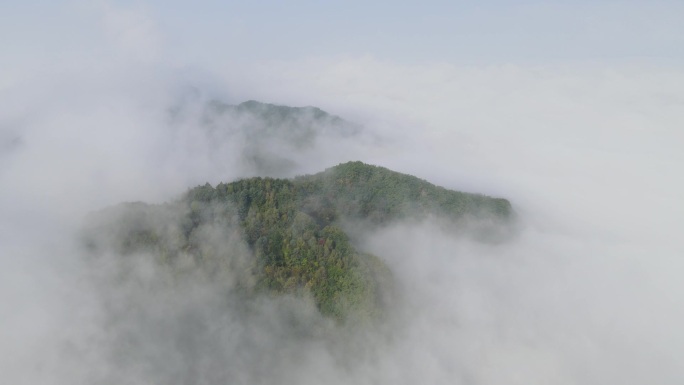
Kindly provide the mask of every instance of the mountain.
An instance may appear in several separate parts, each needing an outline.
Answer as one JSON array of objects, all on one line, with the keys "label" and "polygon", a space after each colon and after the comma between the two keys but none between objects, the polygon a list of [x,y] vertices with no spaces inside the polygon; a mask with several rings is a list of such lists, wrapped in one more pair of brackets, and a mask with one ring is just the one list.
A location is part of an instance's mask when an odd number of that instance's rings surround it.
[{"label": "mountain", "polygon": [[338,116],[332,115],[316,107],[309,106],[305,107],[294,107],[265,103],[251,100],[235,105],[226,104],[216,99],[207,103],[203,117],[209,126],[213,127],[220,126],[222,117],[228,115],[238,118],[246,122],[244,127],[253,137],[258,138],[265,136],[276,136],[293,145],[303,147],[310,144],[312,139],[319,134],[329,133],[341,136],[351,136],[359,132],[361,127],[353,123],[348,122]]},{"label": "mountain", "polygon": [[[358,137],[362,132],[362,127],[315,107],[292,107],[259,102],[252,100],[235,105],[225,103],[218,100],[196,101],[183,101],[170,110],[170,122],[172,127],[185,126],[190,127],[190,136],[181,140],[203,148],[209,158],[221,162],[239,163],[248,175],[273,176],[293,176],[303,159],[309,159],[321,141],[327,143],[332,141],[336,143]],[[326,144],[327,151],[335,151],[336,147]]]},{"label": "mountain", "polygon": [[434,217],[453,224],[455,229],[477,219],[488,225],[480,231],[493,231],[494,227],[509,222],[513,214],[508,200],[448,190],[413,176],[358,162],[348,162],[316,174],[297,177],[293,179],[253,178],[212,186],[208,184],[191,189],[177,201],[160,205],[129,203],[106,209],[91,216],[86,236],[87,244],[93,253],[115,252],[122,255],[153,255],[159,264],[170,269],[177,275],[200,273],[203,277],[225,281],[232,289],[250,296],[266,293],[275,295],[286,294],[311,298],[321,313],[339,321],[349,317],[374,318],[381,315],[392,294],[392,275],[380,258],[359,250],[347,231],[346,223],[363,223],[369,228],[377,228],[402,220],[417,220]]}]

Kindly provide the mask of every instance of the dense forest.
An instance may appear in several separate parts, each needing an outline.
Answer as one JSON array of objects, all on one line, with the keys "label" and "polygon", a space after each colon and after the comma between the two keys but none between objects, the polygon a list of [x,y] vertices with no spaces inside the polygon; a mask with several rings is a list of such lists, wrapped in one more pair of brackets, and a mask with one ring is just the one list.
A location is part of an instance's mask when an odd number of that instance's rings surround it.
[{"label": "dense forest", "polygon": [[357,249],[345,230],[345,222],[362,222],[371,227],[379,227],[402,219],[422,219],[429,216],[440,217],[455,223],[467,218],[485,218],[487,222],[505,223],[512,217],[511,205],[507,200],[448,190],[415,177],[359,162],[348,162],[317,174],[297,177],[293,179],[253,178],[212,186],[208,184],[190,189],[177,201],[161,205],[130,203],[113,207],[92,215],[86,235],[87,244],[93,252],[111,250],[124,255],[148,253],[178,274],[200,270],[204,276],[228,281],[239,291],[249,295],[261,293],[309,296],[323,315],[341,321],[349,317],[373,318],[381,314],[391,293],[391,274],[380,258]]}]

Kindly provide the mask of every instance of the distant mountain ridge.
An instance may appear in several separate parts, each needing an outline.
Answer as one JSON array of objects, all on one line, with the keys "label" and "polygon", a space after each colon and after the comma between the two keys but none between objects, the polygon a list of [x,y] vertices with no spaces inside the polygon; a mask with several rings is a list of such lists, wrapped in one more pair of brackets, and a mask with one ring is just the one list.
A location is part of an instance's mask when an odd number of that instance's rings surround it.
[{"label": "distant mountain ridge", "polygon": [[205,102],[200,101],[181,103],[169,111],[171,125],[185,125],[191,127],[193,133],[189,138],[192,142],[204,137],[202,145],[209,151],[204,155],[215,161],[230,158],[250,175],[281,177],[294,175],[304,159],[325,147],[332,153],[344,152],[330,144],[353,139],[363,132],[362,126],[345,120],[315,107],[293,107],[259,102],[251,100],[235,105],[218,100],[210,100]]},{"label": "distant mountain ridge", "polygon": [[[236,105],[227,104],[217,100],[213,100],[208,103],[206,112],[220,115],[227,114],[234,114],[252,118],[258,121],[251,126],[252,129],[264,129],[273,133],[280,129],[292,130],[297,135],[317,135],[316,130],[323,130],[346,136],[355,134],[362,128],[358,125],[347,121],[335,115],[330,114],[317,107],[310,106],[296,107],[266,103],[253,100],[249,100]],[[209,120],[211,118],[205,115]]]},{"label": "distant mountain ridge", "polygon": [[447,190],[413,176],[358,162],[347,162],[320,173],[291,179],[251,178],[212,186],[208,184],[191,189],[179,200],[163,205],[133,203],[116,206],[93,215],[86,235],[87,243],[94,253],[112,250],[124,255],[145,253],[153,255],[160,264],[176,271],[201,271],[204,275],[229,282],[235,290],[250,293],[288,294],[311,297],[321,313],[341,321],[350,317],[375,318],[381,315],[386,302],[391,298],[391,273],[380,258],[358,250],[344,229],[344,220],[363,221],[372,226],[381,226],[401,220],[440,217],[455,224],[467,218],[480,218],[490,225],[505,226],[512,218],[512,208],[508,200]]}]

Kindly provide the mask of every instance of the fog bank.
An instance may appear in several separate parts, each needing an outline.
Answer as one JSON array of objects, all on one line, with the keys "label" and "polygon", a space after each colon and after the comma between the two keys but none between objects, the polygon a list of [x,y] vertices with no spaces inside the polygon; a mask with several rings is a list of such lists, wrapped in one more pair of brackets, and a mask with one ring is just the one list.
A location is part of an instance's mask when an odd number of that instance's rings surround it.
[{"label": "fog bank", "polygon": [[[683,268],[684,182],[680,174],[684,167],[684,73],[679,68],[653,64],[467,65],[440,63],[400,64],[368,55],[261,62],[251,67],[240,64],[189,66],[163,63],[165,44],[153,21],[143,15],[104,7],[109,35],[95,56],[66,55],[52,65],[16,66],[0,80],[0,295],[0,371],[8,382],[20,384],[165,383],[175,384],[260,383],[325,383],[602,384],[680,384],[684,374],[677,360],[684,352],[684,338],[678,329],[684,321]],[[359,239],[359,247],[382,257],[394,273],[400,296],[391,320],[371,332],[338,330],[301,298],[260,299],[248,305],[212,285],[198,282],[171,288],[166,276],[143,258],[128,265],[116,255],[94,264],[78,242],[83,218],[90,212],[123,201],[163,202],[174,199],[194,185],[234,180],[259,174],[243,157],[248,138],[238,129],[234,135],[208,135],[202,123],[203,106],[212,99],[235,104],[251,99],[290,106],[315,106],[360,126],[360,134],[344,137],[322,133],[303,151],[272,140],[263,151],[293,163],[279,177],[317,172],[341,162],[359,160],[418,176],[443,187],[509,198],[520,219],[517,237],[493,246],[443,232],[434,222],[394,225]],[[123,263],[136,279],[116,281]],[[316,333],[302,332],[296,325],[315,325]],[[184,106],[182,119],[173,119],[172,109]],[[113,51],[116,61],[103,60]],[[123,29],[141,36],[118,34]]]}]

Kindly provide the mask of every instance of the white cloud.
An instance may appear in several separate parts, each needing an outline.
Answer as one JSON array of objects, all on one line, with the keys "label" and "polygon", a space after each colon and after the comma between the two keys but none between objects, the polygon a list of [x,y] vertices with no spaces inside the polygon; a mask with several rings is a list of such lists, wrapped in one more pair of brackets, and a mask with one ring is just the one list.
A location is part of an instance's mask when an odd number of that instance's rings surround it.
[{"label": "white cloud", "polygon": [[146,64],[153,63],[159,60],[162,53],[163,37],[154,19],[148,15],[150,11],[142,7],[129,8],[113,6],[111,2],[101,2],[102,25],[109,43],[115,48],[114,54],[117,60],[128,60]]},{"label": "white cloud", "polygon": [[[508,197],[520,214],[522,226],[518,239],[495,247],[451,238],[430,226],[391,228],[368,240],[366,246],[387,258],[407,296],[392,343],[360,347],[379,354],[348,367],[326,344],[291,342],[277,332],[247,342],[261,345],[245,357],[267,357],[288,381],[311,382],[327,375],[331,382],[388,383],[642,383],[677,384],[682,375],[676,358],[684,354],[684,343],[677,328],[684,322],[680,256],[684,247],[679,232],[684,226],[683,135],[684,73],[678,68],[650,66],[459,66],[447,64],[402,65],[367,57],[347,57],[227,68],[213,87],[237,100],[251,98],[292,105],[314,105],[365,125],[366,129],[385,139],[381,142],[335,143],[346,151],[317,150],[302,170],[310,172],[343,160],[359,159],[417,175],[444,186]],[[146,11],[117,8],[103,3],[103,21],[114,51],[125,58],[101,69],[44,72],[40,77],[0,91],[0,132],[20,137],[20,145],[9,150],[0,143],[0,314],[0,371],[16,383],[84,383],[110,374],[116,364],[103,359],[103,314],[69,239],[84,212],[119,200],[166,200],[194,184],[243,176],[231,155],[213,159],[193,123],[170,130],[167,110],[190,77],[158,64],[163,39]],[[211,350],[199,351],[197,357],[227,356],[238,351],[227,329]],[[151,325],[143,320],[125,325],[140,333]],[[134,370],[121,377],[141,381],[151,378]],[[260,372],[250,366],[241,379],[256,380]],[[171,320],[166,325],[171,334],[185,324]],[[311,348],[293,359],[290,349]],[[156,308],[181,316],[165,303]],[[253,328],[270,327],[265,317]],[[183,313],[193,302],[180,300]],[[211,295],[198,306],[213,304]],[[90,357],[86,365],[73,357]]]}]

